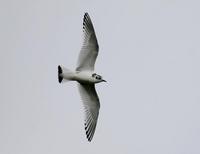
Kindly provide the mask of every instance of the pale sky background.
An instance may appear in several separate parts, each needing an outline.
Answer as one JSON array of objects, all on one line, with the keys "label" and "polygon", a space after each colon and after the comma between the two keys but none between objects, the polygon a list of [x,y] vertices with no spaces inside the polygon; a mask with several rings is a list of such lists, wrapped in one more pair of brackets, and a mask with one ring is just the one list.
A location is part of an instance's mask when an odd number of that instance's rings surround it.
[{"label": "pale sky background", "polygon": [[[0,7],[0,86],[1,95],[0,100],[0,154],[108,154],[200,154],[200,8],[200,2],[196,0],[123,0],[119,1],[113,0],[33,0],[0,0]],[[82,21],[84,12],[89,12],[94,25],[100,48],[99,55],[96,65],[96,72],[102,75],[109,82],[96,85],[101,104],[100,113],[96,131],[91,144],[87,141],[84,128],[82,103],[75,82],[59,84],[57,78],[57,66],[61,64],[71,69],[75,68],[82,41]]]}]

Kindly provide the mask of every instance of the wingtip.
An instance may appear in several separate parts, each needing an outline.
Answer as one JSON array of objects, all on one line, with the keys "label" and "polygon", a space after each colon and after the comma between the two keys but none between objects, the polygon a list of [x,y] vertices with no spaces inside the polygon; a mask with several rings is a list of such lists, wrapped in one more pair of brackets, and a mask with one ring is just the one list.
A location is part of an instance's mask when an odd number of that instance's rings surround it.
[{"label": "wingtip", "polygon": [[90,13],[86,12],[84,14],[84,20],[86,18],[90,18],[89,14]]},{"label": "wingtip", "polygon": [[[92,128],[88,128],[85,122],[85,125],[86,137],[89,142],[91,142],[94,134],[92,134],[91,129]],[[89,127],[91,127],[90,125]]]}]

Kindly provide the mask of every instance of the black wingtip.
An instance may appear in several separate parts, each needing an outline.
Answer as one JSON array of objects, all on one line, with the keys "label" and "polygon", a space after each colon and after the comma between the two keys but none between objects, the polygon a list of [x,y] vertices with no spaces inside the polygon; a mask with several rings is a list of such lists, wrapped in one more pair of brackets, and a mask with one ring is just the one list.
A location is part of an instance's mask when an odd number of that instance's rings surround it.
[{"label": "black wingtip", "polygon": [[90,19],[89,13],[87,12],[85,12],[84,16],[84,20],[85,20],[87,19],[85,18]]},{"label": "black wingtip", "polygon": [[62,75],[61,77],[62,71],[62,69],[60,65],[58,67],[58,79],[59,83],[61,83],[63,79]]}]

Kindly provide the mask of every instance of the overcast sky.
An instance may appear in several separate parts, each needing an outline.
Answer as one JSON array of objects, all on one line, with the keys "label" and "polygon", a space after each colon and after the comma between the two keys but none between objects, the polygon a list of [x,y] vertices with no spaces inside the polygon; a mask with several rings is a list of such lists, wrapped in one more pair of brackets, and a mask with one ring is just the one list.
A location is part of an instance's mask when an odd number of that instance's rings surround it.
[{"label": "overcast sky", "polygon": [[[196,0],[123,0],[119,1],[113,0],[71,0],[0,0],[0,7],[0,90],[1,94],[0,101],[0,154],[100,154],[104,153],[125,154],[200,154],[200,148],[200,15],[200,2]],[[60,64],[75,70],[77,58],[82,44],[82,20],[85,11],[89,13],[95,28],[100,48],[96,64],[96,72],[104,77],[109,82],[96,85],[101,104],[101,108],[96,131],[92,143],[88,142],[85,135],[83,109],[76,83],[72,82],[59,84],[57,78],[57,66]]]}]

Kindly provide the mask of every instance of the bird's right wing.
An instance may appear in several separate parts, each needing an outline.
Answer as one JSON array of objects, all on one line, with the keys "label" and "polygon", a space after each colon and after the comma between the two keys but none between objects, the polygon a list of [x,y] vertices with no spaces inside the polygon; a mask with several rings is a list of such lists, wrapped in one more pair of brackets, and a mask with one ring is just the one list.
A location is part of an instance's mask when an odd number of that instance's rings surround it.
[{"label": "bird's right wing", "polygon": [[91,141],[93,137],[95,131],[98,118],[99,113],[100,105],[99,99],[95,89],[95,85],[93,84],[81,84],[79,83],[78,85],[81,97],[84,105],[85,115],[85,126],[86,134],[88,141]]},{"label": "bird's right wing", "polygon": [[98,45],[97,39],[96,37],[94,28],[92,22],[88,13],[85,13],[83,21],[83,33],[84,37],[83,39],[83,43],[79,56],[77,64],[77,66],[76,70],[79,71],[87,70],[88,71],[93,71],[94,69],[95,62],[98,55],[99,46]]}]

